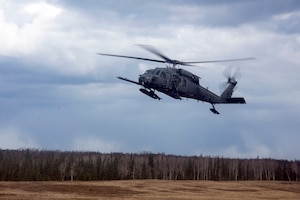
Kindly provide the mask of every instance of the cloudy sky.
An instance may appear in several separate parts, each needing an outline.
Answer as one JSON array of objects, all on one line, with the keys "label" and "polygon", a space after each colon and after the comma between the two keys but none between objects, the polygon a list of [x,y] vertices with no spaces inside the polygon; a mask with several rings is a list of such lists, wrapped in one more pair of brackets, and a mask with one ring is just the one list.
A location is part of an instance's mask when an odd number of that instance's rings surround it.
[{"label": "cloudy sky", "polygon": [[[106,1],[90,0],[86,1],[64,0],[0,0],[0,148],[5,149],[32,148],[55,150],[78,150],[108,152],[140,152],[147,151],[181,155],[206,155],[236,158],[270,157],[280,159],[300,159],[300,39],[300,2],[296,0],[252,0],[236,1],[230,0],[208,1],[144,1],[134,0]],[[115,78],[120,75],[135,80],[147,69],[165,66],[160,64],[136,60],[99,56],[96,52],[146,57],[157,59],[156,56],[140,48],[135,44],[145,44],[152,45],[171,58],[179,60],[190,61],[247,57],[256,57],[256,60],[230,63],[201,64],[202,68],[184,67],[202,78],[200,84],[220,95],[219,84],[225,81],[222,73],[226,67],[240,68],[243,73],[234,96],[242,96],[247,100],[247,105],[216,105],[217,110],[222,114],[215,115],[209,111],[210,104],[185,99],[180,101],[161,94],[162,101],[152,99],[138,91],[139,87]]]}]

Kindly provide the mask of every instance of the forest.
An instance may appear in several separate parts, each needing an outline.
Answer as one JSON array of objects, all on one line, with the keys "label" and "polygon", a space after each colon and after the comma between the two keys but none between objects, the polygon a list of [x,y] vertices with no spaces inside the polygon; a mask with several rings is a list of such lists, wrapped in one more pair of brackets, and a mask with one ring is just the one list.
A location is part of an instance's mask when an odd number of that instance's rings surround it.
[{"label": "forest", "polygon": [[115,180],[146,179],[179,180],[202,180],[225,181],[256,180],[267,180],[296,181],[300,181],[300,161],[278,160],[268,158],[236,159],[231,158],[204,156],[187,156],[167,155],[163,153],[153,153],[149,152],[135,153],[110,153],[90,152],[68,151],[52,151],[32,149],[6,150],[0,148],[0,181],[76,181]]}]

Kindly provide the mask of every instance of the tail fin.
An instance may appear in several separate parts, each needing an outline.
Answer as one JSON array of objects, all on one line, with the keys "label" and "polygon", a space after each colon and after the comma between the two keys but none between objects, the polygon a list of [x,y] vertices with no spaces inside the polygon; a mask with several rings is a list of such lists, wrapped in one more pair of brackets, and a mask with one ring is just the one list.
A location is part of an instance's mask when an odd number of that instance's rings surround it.
[{"label": "tail fin", "polygon": [[237,81],[233,79],[230,78],[228,81],[228,85],[221,95],[221,97],[220,95],[221,99],[226,99],[231,98],[232,94],[233,94],[233,90],[237,83]]}]

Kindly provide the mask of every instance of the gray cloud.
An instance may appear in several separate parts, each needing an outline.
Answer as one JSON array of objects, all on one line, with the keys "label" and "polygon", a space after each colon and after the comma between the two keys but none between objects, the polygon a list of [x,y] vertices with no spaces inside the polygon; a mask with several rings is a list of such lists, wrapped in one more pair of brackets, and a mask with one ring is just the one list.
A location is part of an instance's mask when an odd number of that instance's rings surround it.
[{"label": "gray cloud", "polygon": [[[299,41],[298,20],[300,11],[298,1],[164,1],[158,5],[155,0],[142,3],[135,1],[40,1],[3,1],[0,8],[0,23],[2,30],[0,56],[0,142],[0,148],[11,148],[34,147],[46,149],[115,151],[134,152],[149,151],[185,155],[203,154],[208,155],[222,155],[230,157],[270,157],[292,159],[299,159],[298,134],[298,121],[300,112],[299,97]],[[121,82],[115,77],[120,75],[136,80],[141,72],[158,65],[152,63],[98,56],[97,52],[120,54],[156,58],[133,44],[142,44],[154,45],[171,58],[190,61],[255,56],[257,60],[248,62],[204,65],[209,69],[186,68],[202,77],[201,83],[217,93],[219,83],[225,81],[222,72],[227,66],[241,67],[243,75],[235,96],[245,96],[247,105],[218,105],[221,116],[216,116],[209,112],[210,105],[190,100],[176,101],[164,95],[162,101],[155,101],[140,93],[137,86]]]}]

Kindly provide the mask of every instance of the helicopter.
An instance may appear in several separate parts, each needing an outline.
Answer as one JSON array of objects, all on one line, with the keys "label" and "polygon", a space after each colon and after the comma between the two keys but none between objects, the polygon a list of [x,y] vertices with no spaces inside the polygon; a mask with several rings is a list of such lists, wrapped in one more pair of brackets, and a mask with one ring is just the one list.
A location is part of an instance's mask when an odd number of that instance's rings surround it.
[{"label": "helicopter", "polygon": [[156,91],[163,93],[175,99],[188,98],[210,103],[213,107],[209,110],[215,114],[220,114],[215,108],[215,104],[246,104],[244,97],[231,97],[238,82],[236,80],[241,72],[238,70],[231,76],[231,71],[225,70],[224,73],[227,79],[224,90],[220,96],[200,85],[200,77],[184,69],[175,67],[179,65],[186,66],[195,66],[194,64],[204,63],[227,62],[249,60],[256,59],[252,57],[233,59],[189,62],[174,60],[166,56],[150,45],[137,45],[162,59],[162,60],[138,57],[112,54],[100,53],[96,53],[99,55],[125,58],[142,60],[161,63],[165,63],[167,67],[157,67],[153,69],[149,69],[139,76],[138,81],[131,80],[124,77],[119,76],[116,78],[141,86],[140,92],[154,99],[162,100],[156,93]]}]

